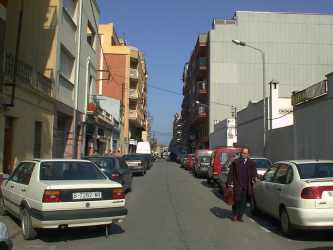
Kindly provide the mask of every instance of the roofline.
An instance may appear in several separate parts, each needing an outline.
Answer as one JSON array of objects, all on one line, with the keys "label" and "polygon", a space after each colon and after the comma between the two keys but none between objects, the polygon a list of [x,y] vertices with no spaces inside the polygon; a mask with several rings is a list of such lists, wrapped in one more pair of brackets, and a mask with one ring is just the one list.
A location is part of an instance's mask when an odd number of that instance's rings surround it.
[{"label": "roofline", "polygon": [[277,14],[282,14],[299,15],[316,15],[329,16],[333,16],[333,13],[314,13],[308,12],[310,13],[304,12],[285,12],[263,11],[251,11],[249,10],[247,11],[238,10],[234,13],[256,13]]}]

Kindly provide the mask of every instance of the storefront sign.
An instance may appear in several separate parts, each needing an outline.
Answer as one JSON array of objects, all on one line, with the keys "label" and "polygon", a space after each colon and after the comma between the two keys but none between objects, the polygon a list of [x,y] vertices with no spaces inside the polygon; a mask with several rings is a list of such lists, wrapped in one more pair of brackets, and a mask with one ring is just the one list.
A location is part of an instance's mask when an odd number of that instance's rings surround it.
[{"label": "storefront sign", "polygon": [[327,94],[327,82],[328,81],[324,80],[303,90],[299,92],[294,93],[292,96],[292,105],[295,106],[299,105],[310,100],[317,98],[323,95]]}]

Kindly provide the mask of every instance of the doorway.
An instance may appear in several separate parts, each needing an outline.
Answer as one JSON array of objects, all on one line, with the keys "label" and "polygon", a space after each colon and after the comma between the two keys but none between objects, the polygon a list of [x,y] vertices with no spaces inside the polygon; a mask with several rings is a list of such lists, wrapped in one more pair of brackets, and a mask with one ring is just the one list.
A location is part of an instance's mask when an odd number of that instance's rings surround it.
[{"label": "doorway", "polygon": [[5,117],[5,124],[4,143],[4,149],[3,168],[3,172],[6,174],[11,174],[11,173],[13,169],[13,142],[14,128],[13,123],[14,125],[14,118],[12,117],[7,117],[9,116]]}]

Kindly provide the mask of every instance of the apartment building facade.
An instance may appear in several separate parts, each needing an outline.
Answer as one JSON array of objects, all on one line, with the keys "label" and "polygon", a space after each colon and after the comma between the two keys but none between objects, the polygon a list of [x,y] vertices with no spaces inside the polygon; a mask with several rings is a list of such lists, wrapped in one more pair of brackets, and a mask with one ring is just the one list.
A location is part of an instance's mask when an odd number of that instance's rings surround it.
[{"label": "apartment building facade", "polygon": [[85,153],[85,139],[87,112],[88,103],[94,94],[96,74],[96,39],[99,10],[96,1],[70,0],[37,0],[33,3],[25,1],[14,0],[8,1],[7,10],[3,90],[5,103],[0,122],[0,152],[2,159],[0,163],[4,172],[10,173],[18,161],[35,158],[77,158]]},{"label": "apartment building facade", "polygon": [[0,122],[0,154],[2,159],[0,162],[0,169],[5,173],[11,173],[17,162],[26,159],[45,157],[52,157],[52,139],[55,77],[55,47],[52,45],[55,43],[57,16],[58,11],[57,6],[57,1],[35,1],[33,9],[31,3],[14,0],[7,2],[7,6],[6,31],[4,40],[4,60],[2,108]]},{"label": "apartment building facade", "polygon": [[105,71],[110,67],[110,76],[104,75],[103,80],[98,81],[97,86],[99,95],[110,97],[120,101],[120,137],[119,144],[121,153],[131,152],[135,150],[137,142],[142,140],[147,129],[147,76],[146,64],[143,53],[136,48],[127,45],[125,41],[118,37],[113,24],[99,24],[99,33],[102,43],[102,49],[104,54],[99,59],[99,63]]},{"label": "apartment building facade", "polygon": [[208,57],[209,53],[208,38],[208,33],[199,34],[196,44],[189,61],[184,67],[183,78],[183,94],[182,111],[181,115],[184,121],[184,134],[185,136],[184,141],[187,151],[192,152],[196,149],[203,148],[207,148],[209,145],[209,136],[208,132],[209,120],[209,84],[208,86],[209,78],[209,68]]}]

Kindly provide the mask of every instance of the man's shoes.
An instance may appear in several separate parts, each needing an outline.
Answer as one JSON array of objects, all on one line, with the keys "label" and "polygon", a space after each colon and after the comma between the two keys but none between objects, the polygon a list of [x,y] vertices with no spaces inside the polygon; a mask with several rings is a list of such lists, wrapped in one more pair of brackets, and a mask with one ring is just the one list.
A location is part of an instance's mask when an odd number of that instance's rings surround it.
[{"label": "man's shoes", "polygon": [[236,216],[232,216],[231,219],[233,222],[239,221],[238,220],[238,216],[234,215]]},{"label": "man's shoes", "polygon": [[241,216],[237,216],[237,221],[241,222],[245,222],[244,221]]}]

